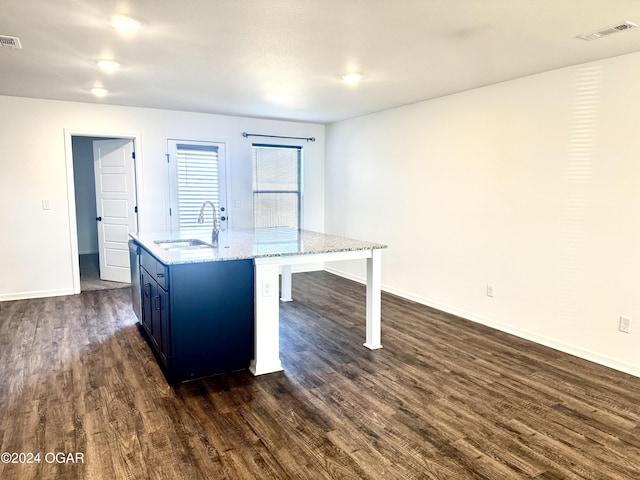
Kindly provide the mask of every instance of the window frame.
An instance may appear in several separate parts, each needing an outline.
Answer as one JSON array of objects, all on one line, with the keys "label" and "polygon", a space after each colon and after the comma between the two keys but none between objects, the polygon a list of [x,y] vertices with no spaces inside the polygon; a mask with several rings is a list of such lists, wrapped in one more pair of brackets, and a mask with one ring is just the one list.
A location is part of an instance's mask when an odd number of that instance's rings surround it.
[{"label": "window frame", "polygon": [[[302,145],[269,144],[265,143],[252,143],[251,148],[252,176],[252,182],[253,218],[254,227],[256,224],[256,195],[265,194],[297,194],[297,208],[298,212],[297,219],[298,224],[297,227],[298,230],[303,229],[304,222],[303,207],[303,149]],[[296,163],[297,171],[297,190],[255,190],[254,187],[256,171],[256,165],[254,159],[254,148],[284,149],[297,151],[297,159]]]}]

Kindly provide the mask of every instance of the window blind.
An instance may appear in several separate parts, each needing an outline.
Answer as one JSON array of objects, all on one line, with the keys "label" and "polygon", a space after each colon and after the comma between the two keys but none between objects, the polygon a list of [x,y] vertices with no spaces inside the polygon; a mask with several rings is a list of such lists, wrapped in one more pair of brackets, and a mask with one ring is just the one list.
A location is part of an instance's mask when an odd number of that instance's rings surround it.
[{"label": "window blind", "polygon": [[220,216],[218,201],[220,194],[219,162],[218,147],[211,145],[200,145],[177,143],[176,148],[177,188],[177,201],[180,229],[213,227],[213,219],[211,214],[205,215],[205,224],[197,224],[198,215],[203,202],[207,200],[213,201]]}]

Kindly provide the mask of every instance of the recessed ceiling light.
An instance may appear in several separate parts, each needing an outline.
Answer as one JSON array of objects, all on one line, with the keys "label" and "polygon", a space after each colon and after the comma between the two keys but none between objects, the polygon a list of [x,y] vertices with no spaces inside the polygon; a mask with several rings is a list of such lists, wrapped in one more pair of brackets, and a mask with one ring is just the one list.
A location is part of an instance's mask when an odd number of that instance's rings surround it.
[{"label": "recessed ceiling light", "polygon": [[120,66],[120,63],[114,60],[102,59],[97,62],[98,67],[103,71],[107,73],[112,73],[118,70]]},{"label": "recessed ceiling light", "polygon": [[94,87],[90,90],[93,95],[97,97],[103,97],[107,95],[109,93],[108,90],[102,87]]},{"label": "recessed ceiling light", "polygon": [[348,73],[342,76],[342,80],[349,85],[357,85],[360,81],[362,79],[362,75],[359,73],[354,72],[352,73]]},{"label": "recessed ceiling light", "polygon": [[111,25],[118,30],[125,32],[129,32],[137,30],[140,26],[140,22],[130,17],[125,16],[123,15],[118,14],[111,16],[110,21]]},{"label": "recessed ceiling light", "polygon": [[266,93],[265,97],[267,100],[276,103],[283,104],[287,104],[292,102],[293,101],[293,97],[287,94],[279,93],[276,92]]}]

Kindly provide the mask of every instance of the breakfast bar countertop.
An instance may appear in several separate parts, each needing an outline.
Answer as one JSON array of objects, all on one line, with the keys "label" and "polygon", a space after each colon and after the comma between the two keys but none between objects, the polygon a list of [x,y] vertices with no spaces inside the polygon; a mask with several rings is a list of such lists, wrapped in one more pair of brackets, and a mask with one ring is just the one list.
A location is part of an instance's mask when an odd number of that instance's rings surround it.
[{"label": "breakfast bar countertop", "polygon": [[358,240],[311,231],[280,227],[270,228],[226,229],[219,232],[219,247],[206,246],[171,249],[163,248],[159,243],[173,241],[198,240],[211,244],[211,229],[194,229],[186,231],[168,232],[130,233],[130,237],[151,253],[166,265],[188,263],[194,263],[294,255],[306,255],[376,249],[384,249],[387,245],[371,242]]}]

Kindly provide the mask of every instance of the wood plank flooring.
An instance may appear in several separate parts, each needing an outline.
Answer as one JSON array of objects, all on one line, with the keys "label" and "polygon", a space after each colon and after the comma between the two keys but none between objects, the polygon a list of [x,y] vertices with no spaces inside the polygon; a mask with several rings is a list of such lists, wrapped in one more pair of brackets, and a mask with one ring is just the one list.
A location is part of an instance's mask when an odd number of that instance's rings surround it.
[{"label": "wood plank flooring", "polygon": [[[0,479],[546,479],[640,479],[640,379],[523,340],[383,293],[383,349],[371,352],[364,347],[364,287],[324,272],[294,274],[294,302],[281,305],[281,356],[286,372],[256,377],[244,371],[170,387],[135,324],[128,289],[84,292],[80,295],[0,303],[0,452],[40,452],[41,463],[0,465]],[[81,453],[82,463],[58,463],[48,452]]]}]

